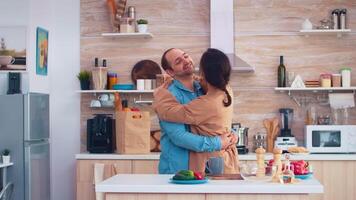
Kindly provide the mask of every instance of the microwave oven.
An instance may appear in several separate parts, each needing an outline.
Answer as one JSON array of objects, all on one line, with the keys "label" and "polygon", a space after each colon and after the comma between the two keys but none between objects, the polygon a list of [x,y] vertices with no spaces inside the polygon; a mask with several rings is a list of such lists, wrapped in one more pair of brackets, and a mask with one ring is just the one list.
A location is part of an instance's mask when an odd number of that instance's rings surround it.
[{"label": "microwave oven", "polygon": [[304,139],[306,148],[308,149],[310,153],[356,153],[356,125],[307,125],[305,129],[305,135]]}]

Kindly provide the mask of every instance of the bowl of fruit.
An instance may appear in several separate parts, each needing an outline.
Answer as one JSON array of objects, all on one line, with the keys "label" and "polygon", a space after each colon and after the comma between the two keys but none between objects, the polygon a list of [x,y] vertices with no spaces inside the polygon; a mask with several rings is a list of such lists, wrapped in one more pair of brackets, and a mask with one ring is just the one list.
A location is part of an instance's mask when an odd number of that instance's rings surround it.
[{"label": "bowl of fruit", "polygon": [[179,170],[170,180],[170,182],[176,184],[200,184],[207,183],[208,181],[208,179],[200,172],[195,172],[191,170]]}]

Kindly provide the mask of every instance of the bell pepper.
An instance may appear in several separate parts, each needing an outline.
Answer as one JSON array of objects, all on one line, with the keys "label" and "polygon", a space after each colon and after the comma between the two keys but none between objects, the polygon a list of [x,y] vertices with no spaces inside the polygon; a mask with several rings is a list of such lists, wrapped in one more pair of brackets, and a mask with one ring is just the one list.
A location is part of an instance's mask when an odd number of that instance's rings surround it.
[{"label": "bell pepper", "polygon": [[194,172],[194,176],[196,180],[203,180],[204,178],[205,177],[201,174],[203,173],[198,172]]}]

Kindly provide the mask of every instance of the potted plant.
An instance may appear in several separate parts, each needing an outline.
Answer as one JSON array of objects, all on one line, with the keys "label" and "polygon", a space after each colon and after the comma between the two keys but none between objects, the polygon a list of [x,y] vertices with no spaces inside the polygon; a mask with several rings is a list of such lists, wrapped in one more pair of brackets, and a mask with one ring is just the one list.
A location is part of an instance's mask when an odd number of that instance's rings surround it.
[{"label": "potted plant", "polygon": [[148,21],[145,19],[139,19],[138,21],[137,19],[138,31],[140,33],[147,33],[148,25]]},{"label": "potted plant", "polygon": [[91,73],[89,71],[83,70],[85,71],[81,71],[77,76],[77,78],[78,78],[80,82],[81,90],[89,90],[90,86],[90,81]]},{"label": "potted plant", "polygon": [[10,150],[6,149],[4,149],[2,153],[2,160],[4,164],[10,163]]}]

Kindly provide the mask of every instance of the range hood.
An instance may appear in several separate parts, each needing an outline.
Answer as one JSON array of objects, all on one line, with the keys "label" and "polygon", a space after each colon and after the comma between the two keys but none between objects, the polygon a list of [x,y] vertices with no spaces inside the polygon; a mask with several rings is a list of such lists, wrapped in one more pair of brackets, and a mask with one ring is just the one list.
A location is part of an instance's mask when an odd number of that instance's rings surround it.
[{"label": "range hood", "polygon": [[234,72],[247,73],[251,73],[255,71],[255,68],[251,66],[243,60],[236,55],[235,52],[234,27],[233,0],[210,0],[210,17],[211,35],[210,40],[211,48],[215,48],[220,50],[227,54],[228,56]]}]

